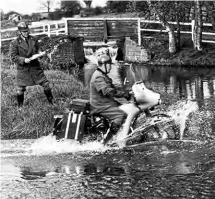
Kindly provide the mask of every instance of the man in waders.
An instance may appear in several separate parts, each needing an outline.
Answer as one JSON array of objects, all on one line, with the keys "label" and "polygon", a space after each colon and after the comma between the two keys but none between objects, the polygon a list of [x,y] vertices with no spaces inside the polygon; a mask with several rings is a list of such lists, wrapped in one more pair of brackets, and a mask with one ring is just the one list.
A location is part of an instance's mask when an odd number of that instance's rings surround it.
[{"label": "man in waders", "polygon": [[[140,109],[133,103],[129,102],[130,96],[129,92],[122,91],[118,89],[113,85],[112,80],[108,75],[111,69],[112,60],[111,60],[110,56],[106,55],[101,55],[98,59],[98,66],[97,70],[93,74],[90,83],[90,94],[91,114],[98,114],[111,120],[111,129],[109,133],[104,137],[103,143],[105,144],[111,139],[113,135],[117,133],[123,122],[126,117],[126,120],[123,126],[122,132],[120,135],[122,140],[128,135],[130,128],[131,122],[135,116],[139,113]],[[122,97],[125,100],[117,100]]]},{"label": "man in waders", "polygon": [[17,69],[17,97],[18,105],[19,107],[23,105],[24,99],[24,92],[26,91],[26,87],[28,86],[39,85],[43,87],[44,91],[49,103],[53,104],[53,97],[49,83],[42,69],[38,60],[39,59],[32,59],[32,56],[39,53],[39,45],[37,40],[33,37],[29,35],[29,29],[28,25],[24,22],[20,22],[18,25],[18,34],[19,34],[17,38],[11,42],[10,49],[10,54],[12,61],[16,63]]}]

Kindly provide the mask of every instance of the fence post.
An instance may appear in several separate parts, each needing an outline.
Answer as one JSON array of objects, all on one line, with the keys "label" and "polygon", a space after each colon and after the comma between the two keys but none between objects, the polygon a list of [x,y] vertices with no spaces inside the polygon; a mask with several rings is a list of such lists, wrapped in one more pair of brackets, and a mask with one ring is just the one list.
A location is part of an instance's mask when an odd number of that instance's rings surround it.
[{"label": "fence post", "polygon": [[48,37],[52,36],[51,35],[51,30],[50,26],[52,25],[48,24]]},{"label": "fence post", "polygon": [[192,37],[192,41],[194,41],[194,32],[195,24],[195,20],[192,20],[191,23],[191,31]]},{"label": "fence post", "polygon": [[45,25],[43,23],[43,33],[45,33]]},{"label": "fence post", "polygon": [[137,21],[138,23],[138,45],[141,46],[141,27],[140,29],[141,25],[141,21],[139,17]]},{"label": "fence post", "polygon": [[68,35],[69,30],[68,29],[68,21],[65,17],[64,21],[65,25],[65,35]]},{"label": "fence post", "polygon": [[107,25],[107,21],[105,18],[103,21],[103,28],[104,26],[103,35],[103,42],[107,42],[108,40],[108,36]]}]

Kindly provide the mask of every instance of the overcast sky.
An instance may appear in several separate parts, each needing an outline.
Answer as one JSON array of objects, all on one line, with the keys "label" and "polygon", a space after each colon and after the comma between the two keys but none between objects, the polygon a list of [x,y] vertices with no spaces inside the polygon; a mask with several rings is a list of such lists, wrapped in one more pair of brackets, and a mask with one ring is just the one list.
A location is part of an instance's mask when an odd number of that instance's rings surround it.
[{"label": "overcast sky", "polygon": [[[44,9],[43,11],[41,8],[41,3],[39,2],[43,2],[47,0],[1,0],[0,4],[0,8],[2,9],[4,13],[6,13],[10,11],[15,11],[21,14],[30,14],[34,12],[41,12],[48,11]],[[92,5],[93,6],[104,6],[107,0],[93,0]],[[50,11],[53,11],[55,7],[56,8],[59,3],[60,0],[52,0],[53,2],[53,9]]]}]

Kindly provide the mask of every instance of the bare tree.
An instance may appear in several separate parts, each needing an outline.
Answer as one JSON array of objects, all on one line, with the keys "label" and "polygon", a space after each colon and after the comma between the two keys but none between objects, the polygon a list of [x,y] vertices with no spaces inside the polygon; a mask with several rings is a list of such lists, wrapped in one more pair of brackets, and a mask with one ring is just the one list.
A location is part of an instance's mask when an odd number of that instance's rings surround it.
[{"label": "bare tree", "polygon": [[202,49],[202,28],[203,24],[202,19],[202,11],[201,7],[202,5],[201,1],[197,0],[195,0],[194,3],[194,20],[193,37],[193,41],[194,49],[199,50],[197,51],[201,51]]},{"label": "bare tree", "polygon": [[46,9],[49,15],[52,5],[53,7],[53,1],[49,0],[44,0],[40,2],[41,8],[42,9]]},{"label": "bare tree", "polygon": [[[168,34],[169,38],[169,52],[171,53],[175,53],[177,49],[176,48],[176,43],[174,31],[174,27],[167,21],[169,19],[165,16],[168,16],[167,13],[168,12],[170,11],[170,8],[174,2],[158,1],[153,1],[149,0],[147,1],[149,6],[150,10],[153,10],[164,28],[165,28]],[[168,6],[167,4],[168,2]]]},{"label": "bare tree", "polygon": [[80,13],[81,7],[80,2],[78,1],[69,1],[61,0],[60,6],[62,11],[64,12],[64,16],[67,17],[71,17]]},{"label": "bare tree", "polygon": [[85,3],[87,8],[90,8],[92,3],[92,0],[87,0],[83,2]]},{"label": "bare tree", "polygon": [[178,50],[180,50],[181,32],[181,27],[180,22],[185,22],[190,21],[190,10],[193,4],[193,2],[191,1],[175,1],[174,3],[174,7],[170,13],[172,21],[176,21],[177,22],[176,27],[176,46]]},{"label": "bare tree", "polygon": [[109,10],[109,12],[113,12],[120,13],[126,12],[128,4],[128,1],[107,1],[106,6],[107,10]]},{"label": "bare tree", "polygon": [[204,4],[208,13],[210,20],[212,24],[213,29],[215,30],[215,6],[213,1],[204,1]]},{"label": "bare tree", "polygon": [[4,12],[1,8],[0,10],[0,20],[3,20],[4,16]]}]

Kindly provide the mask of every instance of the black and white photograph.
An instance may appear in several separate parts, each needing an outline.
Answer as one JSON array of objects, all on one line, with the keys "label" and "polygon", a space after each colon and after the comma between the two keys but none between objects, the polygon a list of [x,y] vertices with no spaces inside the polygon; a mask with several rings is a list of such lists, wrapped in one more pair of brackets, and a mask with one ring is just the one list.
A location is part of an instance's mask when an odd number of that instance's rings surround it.
[{"label": "black and white photograph", "polygon": [[3,0],[0,2],[1,26],[1,116],[0,163],[0,198],[5,199],[215,199],[215,0],[126,0],[111,1],[106,0]]}]

